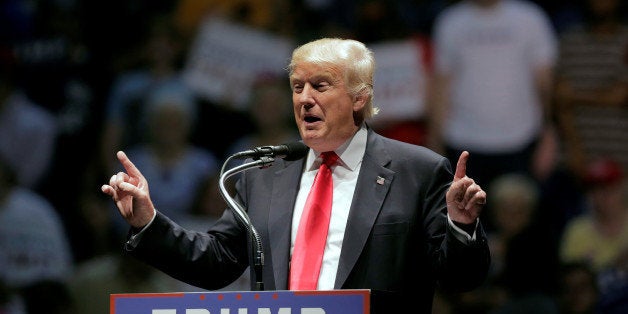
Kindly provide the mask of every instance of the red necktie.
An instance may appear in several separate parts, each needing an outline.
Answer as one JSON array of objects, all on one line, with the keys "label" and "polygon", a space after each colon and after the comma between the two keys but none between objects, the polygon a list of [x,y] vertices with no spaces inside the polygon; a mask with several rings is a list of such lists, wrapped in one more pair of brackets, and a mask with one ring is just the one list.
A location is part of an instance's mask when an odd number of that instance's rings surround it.
[{"label": "red necktie", "polygon": [[305,204],[297,233],[290,266],[290,275],[289,290],[316,290],[330,221],[333,193],[333,188],[332,173],[330,167],[337,161],[338,157],[333,151],[322,153],[323,161],[315,178],[311,189]]}]

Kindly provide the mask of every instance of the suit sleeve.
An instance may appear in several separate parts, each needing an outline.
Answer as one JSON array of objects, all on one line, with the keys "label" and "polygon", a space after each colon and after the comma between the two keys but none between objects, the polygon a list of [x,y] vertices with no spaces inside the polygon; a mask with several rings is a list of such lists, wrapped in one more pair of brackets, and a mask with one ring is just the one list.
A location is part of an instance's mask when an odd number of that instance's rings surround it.
[{"label": "suit sleeve", "polygon": [[444,290],[457,292],[468,291],[482,284],[488,273],[490,262],[490,253],[487,238],[480,221],[477,226],[475,239],[470,241],[461,241],[453,227],[447,221],[447,212],[445,195],[451,183],[453,176],[449,162],[444,157],[435,169],[426,199],[426,211],[425,228],[428,237],[433,270],[437,275],[436,279],[440,288]]},{"label": "suit sleeve", "polygon": [[246,233],[237,222],[231,210],[226,210],[221,219],[207,232],[199,232],[184,229],[164,215],[158,212],[152,223],[142,234],[141,238],[134,247],[126,247],[127,251],[133,256],[169,275],[179,280],[198,287],[210,290],[220,289],[234,281],[241,275],[248,265],[248,247]]}]

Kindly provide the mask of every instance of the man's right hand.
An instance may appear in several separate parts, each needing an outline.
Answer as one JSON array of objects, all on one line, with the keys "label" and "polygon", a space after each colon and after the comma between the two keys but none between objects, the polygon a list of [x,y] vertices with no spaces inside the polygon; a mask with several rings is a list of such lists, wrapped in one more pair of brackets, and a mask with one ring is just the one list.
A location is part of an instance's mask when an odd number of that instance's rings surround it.
[{"label": "man's right hand", "polygon": [[112,197],[119,211],[125,220],[133,227],[138,228],[142,228],[148,224],[154,216],[155,210],[149,194],[148,182],[127,156],[124,152],[120,151],[116,153],[118,159],[127,172],[119,172],[111,177],[108,184],[104,184],[101,188],[102,192]]}]

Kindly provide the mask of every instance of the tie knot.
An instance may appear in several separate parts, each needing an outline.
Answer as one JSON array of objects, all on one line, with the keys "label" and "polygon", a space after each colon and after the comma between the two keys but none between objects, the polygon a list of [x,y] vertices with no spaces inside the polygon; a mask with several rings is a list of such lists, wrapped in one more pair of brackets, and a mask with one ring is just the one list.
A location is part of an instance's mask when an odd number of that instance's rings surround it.
[{"label": "tie knot", "polygon": [[339,157],[334,151],[327,151],[329,152],[325,152],[321,153],[322,159],[323,159],[322,163],[329,167],[330,167],[335,164]]}]

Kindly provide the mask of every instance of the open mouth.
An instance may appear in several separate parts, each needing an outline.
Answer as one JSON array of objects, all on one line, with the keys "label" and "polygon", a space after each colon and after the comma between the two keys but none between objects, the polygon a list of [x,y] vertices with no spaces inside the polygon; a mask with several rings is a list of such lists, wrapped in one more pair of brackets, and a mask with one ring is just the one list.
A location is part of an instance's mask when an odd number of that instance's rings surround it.
[{"label": "open mouth", "polygon": [[305,116],[304,119],[304,121],[308,123],[312,123],[317,122],[322,120],[321,118],[314,116]]}]

